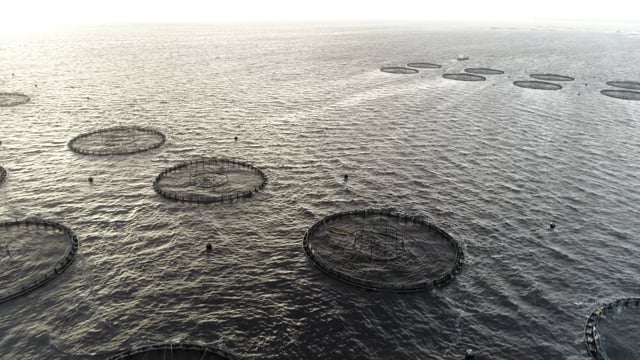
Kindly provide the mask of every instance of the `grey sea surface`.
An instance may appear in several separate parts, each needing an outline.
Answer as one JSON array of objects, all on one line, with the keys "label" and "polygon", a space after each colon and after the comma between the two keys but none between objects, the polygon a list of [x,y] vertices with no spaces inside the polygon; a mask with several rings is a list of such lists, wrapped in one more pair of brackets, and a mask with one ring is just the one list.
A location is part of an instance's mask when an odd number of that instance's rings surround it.
[{"label": "grey sea surface", "polygon": [[[0,188],[0,220],[40,216],[72,227],[80,239],[79,253],[71,267],[43,287],[0,306],[0,359],[100,359],[117,350],[158,342],[181,341],[214,345],[250,359],[460,359],[468,347],[486,359],[587,359],[582,337],[586,318],[600,303],[638,295],[640,279],[640,103],[602,96],[607,80],[640,80],[640,37],[621,32],[576,28],[392,26],[372,25],[126,25],[77,28],[0,36],[0,92],[22,92],[32,97],[28,104],[0,109],[0,163],[9,173]],[[331,213],[367,207],[386,208],[426,218],[443,228],[464,246],[465,266],[460,276],[445,288],[429,292],[401,294],[365,291],[327,277],[306,257],[301,240],[308,227]],[[153,192],[152,181],[163,168],[203,156],[229,157],[251,162],[269,176],[267,187],[254,196],[231,203],[200,205],[170,201]],[[113,125],[153,126],[167,135],[166,145],[147,152],[124,156],[84,156],[69,151],[67,142],[78,134]],[[552,73],[576,77],[556,92],[517,88],[511,82],[529,79],[529,73]],[[459,72],[468,67],[488,67],[506,71],[479,83],[443,80],[444,72]],[[404,66],[411,61],[443,64],[442,69],[422,69],[414,76],[382,73],[381,66]],[[43,261],[35,258],[23,261],[24,273]],[[470,56],[468,61],[456,62],[458,53]],[[203,251],[209,241],[213,252]]]}]

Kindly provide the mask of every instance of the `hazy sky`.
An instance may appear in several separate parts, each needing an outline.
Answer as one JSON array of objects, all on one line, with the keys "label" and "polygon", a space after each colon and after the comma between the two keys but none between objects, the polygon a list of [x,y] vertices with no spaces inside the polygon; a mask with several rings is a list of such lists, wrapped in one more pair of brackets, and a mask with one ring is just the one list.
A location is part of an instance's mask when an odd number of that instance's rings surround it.
[{"label": "hazy sky", "polygon": [[620,21],[640,20],[640,0],[585,0],[581,1],[549,0],[388,0],[351,1],[347,0],[268,0],[264,1],[256,0],[173,0],[105,0],[101,1],[83,0],[1,0],[0,5],[0,28],[5,30],[26,28],[43,25],[108,23],[113,22],[238,22],[295,20],[385,20],[468,20],[487,21],[498,21],[553,20],[564,19],[587,20],[598,19]]}]

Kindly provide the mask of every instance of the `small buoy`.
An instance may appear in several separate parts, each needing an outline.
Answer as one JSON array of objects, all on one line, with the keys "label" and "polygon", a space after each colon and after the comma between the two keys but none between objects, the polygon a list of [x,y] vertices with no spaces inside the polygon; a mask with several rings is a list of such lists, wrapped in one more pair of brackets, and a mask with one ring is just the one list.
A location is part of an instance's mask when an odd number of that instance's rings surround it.
[{"label": "small buoy", "polygon": [[14,72],[13,74],[12,72],[12,76],[15,76]]},{"label": "small buoy", "polygon": [[475,356],[472,349],[468,349],[465,354],[464,360],[468,360],[475,359]]},{"label": "small buoy", "polygon": [[212,250],[212,245],[211,243],[207,243],[206,246],[206,248],[207,252],[211,252]]},{"label": "small buoy", "polygon": [[88,180],[89,183],[93,183],[93,177],[89,177]]},{"label": "small buoy", "polygon": [[38,87],[37,84],[33,84],[35,85],[33,86],[37,88]]},{"label": "small buoy", "polygon": [[347,181],[348,180],[348,176],[346,173],[344,176],[344,181]]},{"label": "small buoy", "polygon": [[586,86],[589,84],[585,83],[585,87]]},{"label": "small buoy", "polygon": [[555,229],[556,225],[555,223],[550,223],[550,229]]},{"label": "small buoy", "polygon": [[238,137],[236,135],[234,138],[234,141],[238,141]]}]

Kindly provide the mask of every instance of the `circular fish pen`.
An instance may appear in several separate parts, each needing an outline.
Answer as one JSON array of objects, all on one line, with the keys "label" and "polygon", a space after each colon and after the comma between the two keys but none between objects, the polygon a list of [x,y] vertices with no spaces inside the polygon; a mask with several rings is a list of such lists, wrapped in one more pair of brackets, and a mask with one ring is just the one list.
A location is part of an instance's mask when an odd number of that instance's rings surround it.
[{"label": "circular fish pen", "polygon": [[413,63],[409,63],[408,62],[407,67],[415,68],[428,69],[438,69],[442,67],[441,65],[432,63],[424,62],[415,62]]},{"label": "circular fish pen", "polygon": [[260,169],[246,162],[231,159],[219,158],[206,158],[202,159],[184,162],[164,170],[157,176],[153,183],[154,191],[163,196],[178,201],[197,203],[221,203],[251,196],[265,187],[267,182],[267,177]]},{"label": "circular fish pen", "polygon": [[0,167],[0,186],[3,183],[6,178],[7,174],[6,170],[1,166]]},{"label": "circular fish pen", "polygon": [[539,73],[535,74],[530,74],[530,77],[538,80],[549,81],[574,81],[575,79],[574,77],[568,76],[555,74],[543,73],[545,74]]},{"label": "circular fish pen", "polygon": [[640,322],[640,298],[625,298],[599,307],[591,313],[586,323],[584,340],[587,351],[594,359],[601,360],[636,360],[640,359],[640,332],[638,332],[638,325]]},{"label": "circular fish pen", "polygon": [[640,82],[634,81],[610,81],[606,82],[607,85],[625,89],[632,90],[640,90]]},{"label": "circular fish pen", "polygon": [[447,73],[442,75],[443,78],[451,80],[464,81],[484,81],[487,79],[483,76],[463,73]]},{"label": "circular fish pen", "polygon": [[640,91],[626,90],[619,90],[605,89],[607,90],[602,90],[600,91],[603,95],[614,98],[626,100],[640,100]]},{"label": "circular fish pen", "polygon": [[418,70],[410,68],[404,67],[384,67],[380,68],[380,71],[388,73],[397,74],[414,74],[419,72]]},{"label": "circular fish pen", "polygon": [[541,81],[536,81],[524,80],[522,81],[513,81],[513,85],[523,88],[542,90],[558,90],[562,89],[562,86],[558,84]]},{"label": "circular fish pen", "polygon": [[0,299],[0,303],[11,300],[27,293],[47,283],[68,268],[73,261],[78,249],[78,238],[70,228],[55,222],[39,219],[27,219],[23,220],[7,221],[0,223],[0,240]]},{"label": "circular fish pen", "polygon": [[107,359],[110,360],[200,360],[241,360],[242,358],[223,350],[213,347],[203,345],[184,343],[164,343],[138,347],[121,352]]},{"label": "circular fish pen", "polygon": [[87,155],[121,155],[137,153],[146,151],[160,147],[165,143],[166,139],[165,135],[157,130],[151,128],[136,126],[117,126],[115,127],[105,128],[86,133],[80,134],[69,141],[68,146],[74,152]]},{"label": "circular fish pen", "polygon": [[504,71],[495,69],[487,68],[466,68],[464,71],[467,73],[473,74],[486,75],[500,75],[504,74]]},{"label": "circular fish pen", "polygon": [[0,107],[7,107],[19,105],[24,104],[30,101],[30,97],[24,94],[20,93],[14,93],[0,92]]},{"label": "circular fish pen", "polygon": [[372,290],[399,292],[413,292],[442,287],[451,282],[462,269],[464,254],[457,241],[439,227],[416,217],[412,217],[388,210],[364,209],[333,214],[318,221],[305,232],[302,244],[307,255],[321,271],[336,279],[355,286]]}]

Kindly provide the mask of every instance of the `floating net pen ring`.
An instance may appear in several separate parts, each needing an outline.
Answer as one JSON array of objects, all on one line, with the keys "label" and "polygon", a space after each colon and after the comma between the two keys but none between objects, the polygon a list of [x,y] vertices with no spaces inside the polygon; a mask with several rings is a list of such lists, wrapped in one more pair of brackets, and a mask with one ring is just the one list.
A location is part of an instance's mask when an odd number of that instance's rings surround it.
[{"label": "floating net pen ring", "polygon": [[[612,357],[611,354],[607,354],[606,348],[606,344],[603,344],[601,324],[602,320],[609,316],[613,317],[626,309],[633,308],[640,314],[640,298],[623,298],[607,304],[602,305],[592,312],[588,318],[585,326],[584,335],[585,346],[588,353],[596,360],[627,360],[627,357],[622,358]],[[633,324],[637,327],[637,322]]]},{"label": "floating net pen ring", "polygon": [[481,67],[479,68],[467,68],[463,70],[467,73],[485,75],[501,75],[505,72],[501,70],[488,68]]},{"label": "floating net pen ring", "polygon": [[408,62],[407,67],[413,68],[432,69],[438,69],[442,67],[441,65],[433,63],[423,62],[412,62],[414,63],[409,63]]},{"label": "floating net pen ring", "polygon": [[[35,276],[17,283],[12,286],[8,286],[0,289],[0,303],[8,301],[23,295],[39,287],[44,285],[63,272],[70,266],[73,261],[78,250],[79,245],[77,236],[71,229],[64,225],[56,222],[39,219],[27,219],[23,220],[17,220],[0,222],[0,229],[7,231],[14,228],[26,227],[24,228],[34,227],[38,229],[48,230],[49,229],[62,232],[69,243],[62,256],[53,262],[52,267]],[[7,256],[11,256],[11,252],[7,244],[9,239],[4,245]]]},{"label": "floating net pen ring", "polygon": [[166,140],[166,136],[161,132],[153,128],[137,126],[117,126],[115,127],[104,128],[81,134],[76,136],[69,141],[68,146],[71,150],[77,153],[87,155],[124,155],[147,151],[162,146]]},{"label": "floating net pen ring", "polygon": [[627,100],[631,100],[636,101],[640,100],[640,91],[628,90],[622,90],[606,89],[600,91],[603,95],[614,98],[618,99]]},{"label": "floating net pen ring", "polygon": [[574,81],[575,79],[574,77],[563,75],[554,74],[546,73],[536,73],[534,74],[530,74],[530,77],[538,80],[549,81]]},{"label": "floating net pen ring", "polygon": [[626,81],[607,81],[606,83],[607,85],[630,90],[640,90],[640,82],[636,81],[630,81],[624,80]]},{"label": "floating net pen ring", "polygon": [[449,80],[464,81],[485,81],[486,77],[479,75],[463,73],[446,73],[442,75],[442,77]]},{"label": "floating net pen ring", "polygon": [[194,203],[219,203],[230,202],[243,198],[251,197],[266,186],[268,179],[262,170],[246,162],[232,159],[212,157],[183,162],[163,170],[154,180],[153,185],[154,190],[160,195],[173,200]]},{"label": "floating net pen ring", "polygon": [[191,359],[210,360],[242,360],[241,357],[218,348],[204,345],[187,343],[163,343],[136,347],[120,352],[108,358],[107,360],[131,360],[152,359],[175,360]]},{"label": "floating net pen ring", "polygon": [[397,74],[414,74],[420,72],[417,70],[412,68],[391,66],[392,67],[384,67],[380,68],[380,71],[383,72]]},{"label": "floating net pen ring", "polygon": [[531,80],[519,80],[513,82],[513,85],[523,88],[533,89],[540,90],[559,90],[563,88],[562,85],[557,84],[543,81]]},{"label": "floating net pen ring", "polygon": [[5,92],[0,92],[0,107],[9,107],[24,104],[30,101],[30,97],[26,95],[21,93]]},{"label": "floating net pen ring", "polygon": [[365,289],[395,292],[414,292],[443,287],[451,282],[461,272],[464,260],[464,254],[458,242],[438,226],[421,219],[389,210],[373,209],[364,209],[336,213],[319,220],[306,231],[303,238],[303,246],[307,255],[322,272],[340,281]]}]

